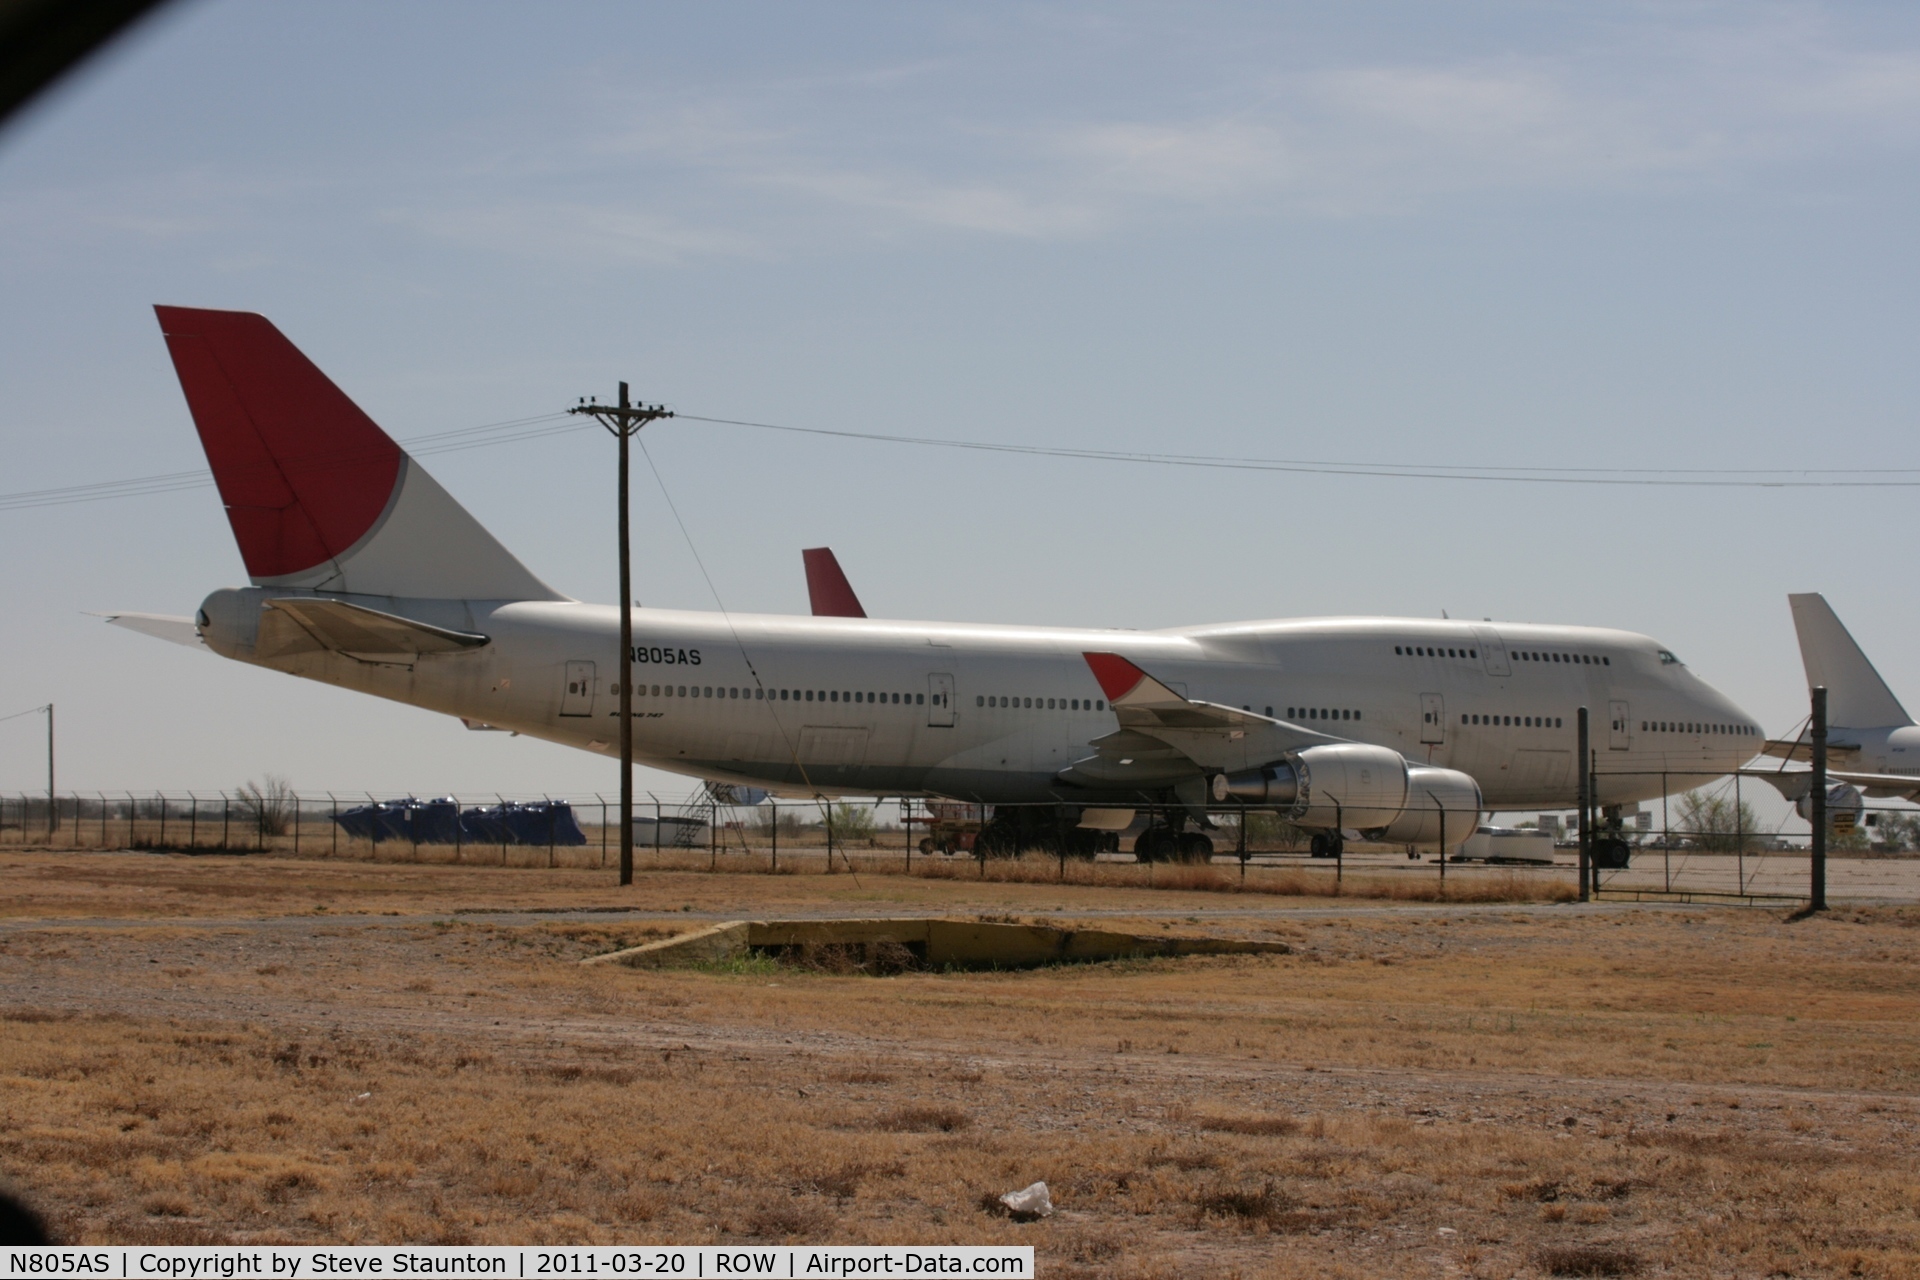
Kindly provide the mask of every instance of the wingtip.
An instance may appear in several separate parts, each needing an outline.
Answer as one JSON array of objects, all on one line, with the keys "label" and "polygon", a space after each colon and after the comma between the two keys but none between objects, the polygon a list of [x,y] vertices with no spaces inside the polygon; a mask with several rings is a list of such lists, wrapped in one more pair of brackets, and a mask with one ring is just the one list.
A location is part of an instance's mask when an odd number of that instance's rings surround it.
[{"label": "wingtip", "polygon": [[1083,656],[1110,703],[1118,700],[1134,689],[1147,674],[1126,658],[1110,652],[1084,652]]}]

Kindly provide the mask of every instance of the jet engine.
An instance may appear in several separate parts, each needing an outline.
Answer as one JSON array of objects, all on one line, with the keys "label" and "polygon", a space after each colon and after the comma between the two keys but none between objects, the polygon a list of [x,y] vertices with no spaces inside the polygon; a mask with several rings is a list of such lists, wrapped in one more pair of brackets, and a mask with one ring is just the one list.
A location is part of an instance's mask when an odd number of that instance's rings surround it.
[{"label": "jet engine", "polygon": [[[1862,793],[1854,786],[1842,782],[1830,785],[1827,790],[1826,809],[1829,831],[1834,834],[1845,835],[1853,831],[1860,823],[1864,808]],[[1811,820],[1812,812],[1810,788],[1809,794],[1801,797],[1795,804],[1796,811],[1803,820]]]},{"label": "jet engine", "polygon": [[1444,832],[1446,846],[1455,848],[1475,832],[1482,819],[1480,788],[1471,776],[1456,770],[1410,764],[1397,752],[1385,747],[1355,743],[1335,743],[1308,747],[1258,769],[1214,776],[1211,791],[1214,803],[1276,809],[1301,827],[1361,831],[1369,837],[1395,843],[1439,843]]}]

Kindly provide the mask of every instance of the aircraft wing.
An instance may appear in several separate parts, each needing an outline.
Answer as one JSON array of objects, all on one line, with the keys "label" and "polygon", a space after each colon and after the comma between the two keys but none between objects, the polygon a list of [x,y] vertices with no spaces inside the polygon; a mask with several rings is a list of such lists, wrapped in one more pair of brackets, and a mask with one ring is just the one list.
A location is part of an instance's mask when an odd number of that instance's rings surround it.
[{"label": "aircraft wing", "polygon": [[1292,749],[1341,740],[1295,724],[1230,706],[1185,698],[1117,653],[1086,653],[1084,657],[1098,680],[1119,723],[1119,730],[1091,742],[1096,754],[1073,763],[1060,773],[1061,780],[1081,785],[1166,786],[1213,771],[1249,769],[1270,762]]},{"label": "aircraft wing", "polygon": [[491,643],[487,636],[451,630],[340,601],[301,597],[266,601],[255,649],[261,657],[277,657],[326,650],[368,663],[410,665],[422,656],[456,653]]},{"label": "aircraft wing", "polygon": [[97,613],[90,615],[103,618],[110,624],[186,646],[205,649],[205,644],[191,618],[142,613],[123,612],[119,613]]},{"label": "aircraft wing", "polygon": [[[1920,799],[1920,776],[1872,773],[1830,768],[1827,772],[1829,783],[1842,782],[1860,788],[1868,798],[1884,799],[1891,798]],[[1744,769],[1737,771],[1740,776],[1760,779],[1775,787],[1787,801],[1796,802],[1806,796],[1811,788],[1812,773],[1808,770],[1774,770]]]},{"label": "aircraft wing", "polygon": [[[1806,762],[1811,760],[1811,742],[1804,738],[1795,740],[1767,740],[1762,749],[1762,754],[1789,762]],[[1828,746],[1829,757],[1857,755],[1861,748],[1858,744],[1830,740]]]}]

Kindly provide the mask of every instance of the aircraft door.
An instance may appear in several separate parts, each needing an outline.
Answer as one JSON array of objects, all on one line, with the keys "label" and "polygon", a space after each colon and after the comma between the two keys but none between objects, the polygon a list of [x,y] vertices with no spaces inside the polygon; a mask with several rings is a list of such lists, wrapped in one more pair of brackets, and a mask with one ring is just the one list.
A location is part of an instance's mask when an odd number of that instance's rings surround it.
[{"label": "aircraft door", "polygon": [[559,715],[564,716],[582,717],[591,715],[594,696],[595,663],[588,661],[570,661],[565,663],[565,686]]},{"label": "aircraft door", "polygon": [[951,727],[955,724],[954,693],[954,678],[951,674],[936,673],[928,675],[927,714],[928,727]]},{"label": "aircraft door", "polygon": [[1486,673],[1493,677],[1507,677],[1512,674],[1505,643],[1495,629],[1484,626],[1474,626],[1473,630]]},{"label": "aircraft door", "polygon": [[1420,697],[1422,715],[1420,741],[1424,744],[1444,744],[1444,703],[1442,695],[1437,693],[1422,693]]},{"label": "aircraft door", "polygon": [[1612,700],[1610,704],[1610,735],[1609,748],[1613,750],[1630,750],[1630,707],[1628,702],[1623,700]]}]

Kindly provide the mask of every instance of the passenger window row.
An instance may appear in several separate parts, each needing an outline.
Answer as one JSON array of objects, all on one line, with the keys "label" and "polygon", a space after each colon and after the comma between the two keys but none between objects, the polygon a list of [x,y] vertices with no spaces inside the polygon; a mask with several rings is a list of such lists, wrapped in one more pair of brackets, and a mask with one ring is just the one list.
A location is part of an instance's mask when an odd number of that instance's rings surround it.
[{"label": "passenger window row", "polygon": [[1397,645],[1394,650],[1396,655],[1477,659],[1477,649],[1428,646],[1402,646]]},{"label": "passenger window row", "polygon": [[976,695],[976,706],[1025,709],[1080,710],[1105,710],[1104,700],[1098,700],[990,695]]},{"label": "passenger window row", "polygon": [[1287,707],[1285,718],[1291,721],[1306,720],[1348,720],[1357,721],[1361,719],[1361,712],[1355,709],[1305,708]]},{"label": "passenger window row", "polygon": [[1690,722],[1642,721],[1639,726],[1643,732],[1669,732],[1714,735],[1741,736],[1758,736],[1758,728],[1748,725],[1730,725]]},{"label": "passenger window row", "polygon": [[1546,651],[1524,651],[1512,650],[1512,655],[1516,660],[1526,661],[1610,666],[1610,658],[1604,655],[1595,655]]},{"label": "passenger window row", "polygon": [[[643,684],[636,687],[634,696],[727,698],[733,699],[805,701],[903,705],[925,705],[926,694],[888,693],[865,691],[764,689],[741,687],[650,685]],[[611,687],[614,694],[620,692],[617,684]]]},{"label": "passenger window row", "polygon": [[1487,715],[1463,713],[1460,720],[1463,725],[1482,725],[1506,727],[1563,727],[1563,717],[1500,715]]}]

